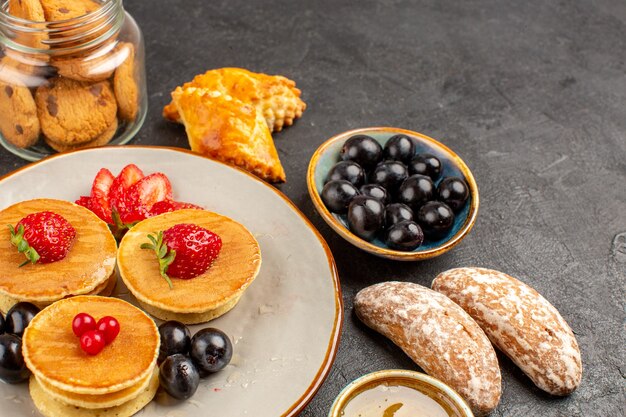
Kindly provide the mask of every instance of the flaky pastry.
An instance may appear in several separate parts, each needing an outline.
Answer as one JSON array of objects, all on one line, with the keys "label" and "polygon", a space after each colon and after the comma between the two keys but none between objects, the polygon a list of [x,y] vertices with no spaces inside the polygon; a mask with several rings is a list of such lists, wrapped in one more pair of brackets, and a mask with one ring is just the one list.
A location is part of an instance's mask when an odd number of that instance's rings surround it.
[{"label": "flaky pastry", "polygon": [[[307,105],[300,99],[301,91],[295,87],[295,82],[282,76],[275,76],[252,72],[241,68],[222,68],[207,71],[206,73],[196,76],[191,82],[183,84],[182,89],[193,87],[218,92],[232,97],[255,107],[257,111],[266,121],[270,131],[281,131],[283,127],[292,125],[295,118],[300,118]],[[173,102],[164,107],[163,115],[166,119],[176,122],[181,122],[179,114]]]},{"label": "flaky pastry", "polygon": [[263,116],[258,112],[255,106],[248,104],[221,92],[191,87],[179,87],[172,93],[173,103],[185,127],[191,149],[195,152],[242,168],[270,182],[284,182],[286,178],[284,170],[280,162],[271,134]]}]

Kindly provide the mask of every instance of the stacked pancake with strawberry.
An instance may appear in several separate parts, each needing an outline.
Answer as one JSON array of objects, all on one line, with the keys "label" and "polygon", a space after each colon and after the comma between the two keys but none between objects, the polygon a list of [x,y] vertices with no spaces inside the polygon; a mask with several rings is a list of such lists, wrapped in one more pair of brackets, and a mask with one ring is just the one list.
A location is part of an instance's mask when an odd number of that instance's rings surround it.
[{"label": "stacked pancake with strawberry", "polygon": [[114,273],[116,254],[116,242],[106,224],[90,211],[78,205],[65,201],[49,199],[37,199],[17,203],[0,211],[0,285],[0,310],[6,312],[13,305],[21,301],[27,301],[42,307],[68,296],[90,294],[110,295],[115,283]]},{"label": "stacked pancake with strawberry", "polygon": [[118,254],[118,267],[123,281],[145,311],[162,320],[175,320],[188,324],[207,322],[226,313],[236,305],[243,293],[256,277],[261,266],[261,252],[256,239],[244,226],[229,218],[206,210],[183,209],[155,216],[139,222],[128,231],[120,243]]}]

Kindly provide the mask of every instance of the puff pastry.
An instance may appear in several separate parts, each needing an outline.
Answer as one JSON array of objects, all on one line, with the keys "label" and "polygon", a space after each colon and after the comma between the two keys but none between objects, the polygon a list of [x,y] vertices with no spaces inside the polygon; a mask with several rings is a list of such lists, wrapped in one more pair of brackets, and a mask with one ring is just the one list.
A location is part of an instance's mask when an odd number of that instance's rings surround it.
[{"label": "puff pastry", "polygon": [[194,151],[214,159],[240,167],[270,182],[284,182],[286,177],[278,156],[271,134],[263,116],[258,112],[255,106],[243,102],[221,92],[192,87],[178,87],[172,94],[173,104],[185,127],[191,148]]},{"label": "puff pastry", "polygon": [[[183,89],[191,87],[205,89],[211,91],[217,91],[254,106],[259,114],[264,117],[271,131],[281,131],[283,127],[292,125],[295,118],[300,118],[307,105],[300,99],[301,91],[295,87],[295,82],[282,76],[275,76],[252,72],[241,68],[222,68],[207,71],[206,73],[197,76],[190,82],[183,85]],[[166,119],[177,122],[182,121],[173,102],[163,108],[163,115]]]}]

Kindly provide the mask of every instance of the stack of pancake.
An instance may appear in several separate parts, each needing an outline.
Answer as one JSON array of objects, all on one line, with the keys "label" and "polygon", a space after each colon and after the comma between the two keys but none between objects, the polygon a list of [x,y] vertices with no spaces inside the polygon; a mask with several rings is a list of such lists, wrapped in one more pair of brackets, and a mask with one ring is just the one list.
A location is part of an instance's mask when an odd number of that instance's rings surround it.
[{"label": "stack of pancake", "polygon": [[[110,295],[116,284],[115,268],[116,242],[107,225],[88,209],[66,201],[47,199],[37,199],[18,203],[0,211],[0,310],[6,313],[11,306],[21,301],[28,301],[42,307],[69,296],[91,294]],[[46,264],[30,264],[20,267],[25,258],[11,243],[9,228],[4,225],[15,225],[23,218],[30,214],[44,211],[51,211],[65,217],[76,231],[76,237],[66,257],[59,261]]]},{"label": "stack of pancake", "polygon": [[[143,220],[128,231],[120,243],[118,254],[118,267],[123,281],[145,311],[161,320],[176,320],[186,324],[193,324],[206,322],[224,314],[234,307],[247,287],[253,282],[259,271],[261,264],[261,253],[258,243],[252,234],[241,224],[227,217],[204,210],[185,209],[164,214]],[[222,249],[217,259],[206,272],[194,278],[185,280],[172,278],[173,288],[169,288],[168,283],[160,275],[159,264],[153,251],[140,249],[141,243],[149,243],[148,234],[166,230],[171,227],[183,223],[191,223],[207,229],[220,236],[222,243]]]},{"label": "stack of pancake", "polygon": [[[120,299],[94,296],[78,296],[56,302],[37,315],[26,329],[23,340],[23,352],[25,363],[32,372],[29,388],[34,404],[43,415],[49,417],[96,416],[109,416],[124,417],[133,415],[151,401],[159,386],[157,359],[160,342],[158,330],[153,320],[139,309]],[[120,324],[120,334],[98,354],[94,356],[87,355],[80,347],[80,340],[72,332],[72,320],[79,313],[88,313],[97,320],[105,316],[114,316]]]}]

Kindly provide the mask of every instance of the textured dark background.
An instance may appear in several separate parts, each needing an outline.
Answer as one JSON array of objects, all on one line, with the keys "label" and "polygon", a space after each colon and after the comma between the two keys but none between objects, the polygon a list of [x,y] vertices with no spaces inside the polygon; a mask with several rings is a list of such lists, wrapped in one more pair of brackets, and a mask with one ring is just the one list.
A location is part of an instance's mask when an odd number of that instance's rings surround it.
[{"label": "textured dark background", "polygon": [[[503,396],[494,416],[577,416],[620,417],[625,415],[626,335],[624,328],[626,273],[626,2],[622,0],[539,0],[321,1],[274,0],[268,1],[128,0],[125,5],[142,27],[146,40],[150,106],[147,121],[134,143],[187,147],[183,128],[162,121],[161,109],[175,86],[210,68],[237,65],[262,72],[283,74],[297,81],[308,107],[302,120],[274,137],[289,180],[281,188],[317,226],[333,250],[340,273],[346,310],[342,343],[330,376],[302,416],[325,416],[343,385],[367,372],[387,368],[418,369],[396,346],[360,325],[352,314],[352,297],[362,287],[385,280],[406,280],[428,285],[436,274],[451,267],[475,265],[500,269],[531,284],[560,310],[575,332],[582,351],[584,368],[582,386],[568,398],[553,398],[539,391],[507,358],[500,356],[503,374]],[[322,141],[343,130],[374,125],[391,125],[419,131],[441,140],[465,159],[476,177],[481,193],[480,215],[473,231],[456,249],[436,259],[419,263],[399,263],[375,258],[345,243],[316,214],[306,191],[305,175],[309,158]],[[24,162],[0,149],[0,175],[22,166]]]}]

